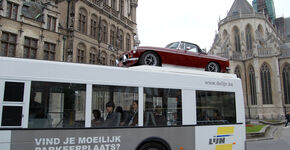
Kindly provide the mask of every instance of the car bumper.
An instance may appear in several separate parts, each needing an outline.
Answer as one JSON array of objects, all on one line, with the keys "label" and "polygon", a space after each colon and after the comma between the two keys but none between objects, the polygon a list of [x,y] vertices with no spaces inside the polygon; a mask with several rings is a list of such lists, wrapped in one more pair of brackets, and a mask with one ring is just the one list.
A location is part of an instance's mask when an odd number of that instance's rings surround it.
[{"label": "car bumper", "polygon": [[125,55],[124,54],[121,58],[116,60],[117,67],[118,66],[122,67],[123,66],[128,66],[126,67],[132,66],[136,64],[138,62],[139,58],[133,58],[135,57],[129,58]]}]

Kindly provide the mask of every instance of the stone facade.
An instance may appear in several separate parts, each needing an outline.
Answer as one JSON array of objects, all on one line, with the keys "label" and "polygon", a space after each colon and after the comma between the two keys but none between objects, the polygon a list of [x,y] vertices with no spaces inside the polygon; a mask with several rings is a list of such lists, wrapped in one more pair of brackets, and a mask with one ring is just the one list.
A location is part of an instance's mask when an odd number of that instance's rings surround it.
[{"label": "stone facade", "polygon": [[65,61],[72,62],[109,65],[115,65],[115,60],[117,56],[125,51],[132,49],[137,44],[134,40],[137,34],[136,21],[136,10],[138,2],[137,0],[69,0],[71,1],[63,0],[58,2],[58,7],[61,12],[60,23],[64,29],[66,44]]},{"label": "stone facade", "polygon": [[[55,49],[51,51],[51,55],[54,55],[52,60],[62,61],[62,52],[63,42],[62,44],[63,35],[59,31],[59,25],[58,23],[60,15],[54,1],[52,1],[48,4],[44,5],[38,5],[37,3],[20,0],[1,0],[0,19],[0,26],[1,48],[1,56],[8,56],[12,57],[42,59],[46,59],[45,54],[49,54],[44,49],[44,45],[53,45]],[[55,19],[53,24],[53,28],[48,29],[48,16]]]},{"label": "stone facade", "polygon": [[241,78],[243,87],[245,105],[247,118],[272,119],[283,119],[286,110],[290,110],[289,90],[290,80],[290,70],[288,66],[290,65],[290,44],[283,40],[282,39],[272,24],[263,14],[256,13],[246,0],[235,0],[235,1],[227,17],[219,22],[219,30],[215,37],[215,40],[209,53],[225,57],[230,60],[230,73],[234,73]]},{"label": "stone facade", "polygon": [[[0,7],[0,37],[2,37],[0,56],[6,56],[23,58],[44,59],[59,61],[94,64],[111,65],[115,65],[115,60],[117,56],[123,52],[131,49],[138,44],[137,34],[136,21],[136,9],[138,4],[138,0],[33,0],[2,0]],[[9,37],[13,40],[11,44]]]}]

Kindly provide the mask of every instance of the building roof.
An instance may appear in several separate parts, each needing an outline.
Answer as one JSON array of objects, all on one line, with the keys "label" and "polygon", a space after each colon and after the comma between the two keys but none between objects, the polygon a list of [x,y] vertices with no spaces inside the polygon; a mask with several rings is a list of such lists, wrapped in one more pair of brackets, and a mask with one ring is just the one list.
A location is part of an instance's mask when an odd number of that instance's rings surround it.
[{"label": "building roof", "polygon": [[230,10],[227,15],[227,17],[234,16],[232,15],[237,15],[241,13],[242,14],[250,14],[254,13],[253,7],[251,6],[247,0],[235,0]]},{"label": "building roof", "polygon": [[34,19],[34,20],[42,22],[43,20],[43,13],[44,5],[41,4],[36,2],[30,1],[32,2],[24,2],[23,5],[22,11],[22,15],[28,18]]}]

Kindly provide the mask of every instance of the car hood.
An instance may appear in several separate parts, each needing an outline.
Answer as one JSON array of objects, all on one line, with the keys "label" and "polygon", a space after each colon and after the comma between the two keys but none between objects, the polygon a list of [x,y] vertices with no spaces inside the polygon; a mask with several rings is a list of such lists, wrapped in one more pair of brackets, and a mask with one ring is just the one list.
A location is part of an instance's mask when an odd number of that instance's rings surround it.
[{"label": "car hood", "polygon": [[[175,52],[179,50],[177,49],[171,49],[159,47],[147,46],[140,46],[136,48],[139,50],[149,50],[160,51]],[[201,54],[205,57],[219,60],[228,61],[228,59],[226,58],[214,55],[206,54]]]}]

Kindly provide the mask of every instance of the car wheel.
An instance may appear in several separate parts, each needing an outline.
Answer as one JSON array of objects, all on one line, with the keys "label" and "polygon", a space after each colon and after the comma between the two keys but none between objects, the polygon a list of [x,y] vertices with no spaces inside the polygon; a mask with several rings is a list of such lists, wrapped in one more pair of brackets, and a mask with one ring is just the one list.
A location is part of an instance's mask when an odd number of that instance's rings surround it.
[{"label": "car wheel", "polygon": [[166,150],[166,149],[162,144],[154,142],[149,142],[151,143],[147,143],[141,146],[138,150]]},{"label": "car wheel", "polygon": [[218,64],[214,62],[212,62],[208,63],[208,65],[206,67],[206,71],[215,72],[220,72],[220,68]]},{"label": "car wheel", "polygon": [[156,53],[149,51],[147,52],[146,52],[141,56],[140,60],[140,64],[143,65],[156,66],[160,66],[161,62],[160,64],[160,60]]}]

